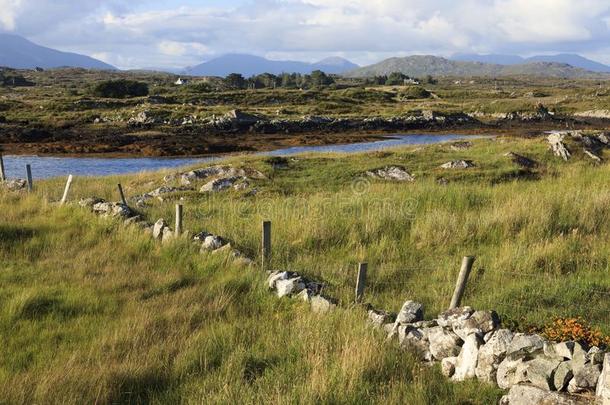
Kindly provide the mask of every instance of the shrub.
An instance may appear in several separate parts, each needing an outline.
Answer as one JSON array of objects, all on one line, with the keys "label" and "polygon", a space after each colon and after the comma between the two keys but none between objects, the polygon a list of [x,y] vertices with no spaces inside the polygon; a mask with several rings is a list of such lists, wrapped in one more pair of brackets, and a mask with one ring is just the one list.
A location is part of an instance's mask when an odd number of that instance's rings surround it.
[{"label": "shrub", "polygon": [[604,347],[610,346],[610,336],[604,336],[600,330],[591,326],[585,321],[580,318],[558,318],[550,324],[545,327],[543,331],[543,335],[550,340],[559,342],[570,341],[575,341],[580,343],[587,347],[593,346]]},{"label": "shrub", "polygon": [[93,94],[98,97],[109,98],[117,98],[136,97],[147,96],[149,92],[148,86],[146,83],[130,80],[121,79],[119,80],[111,80],[102,82],[96,85],[93,90]]},{"label": "shrub", "polygon": [[412,86],[400,92],[398,96],[400,100],[423,99],[429,98],[432,94],[422,87],[416,86]]}]

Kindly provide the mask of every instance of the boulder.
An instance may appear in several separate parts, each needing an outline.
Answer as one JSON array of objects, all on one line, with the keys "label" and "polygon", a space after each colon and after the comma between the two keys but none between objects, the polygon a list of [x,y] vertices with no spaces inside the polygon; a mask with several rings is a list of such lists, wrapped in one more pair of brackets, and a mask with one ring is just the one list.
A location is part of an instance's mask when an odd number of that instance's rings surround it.
[{"label": "boulder", "polygon": [[400,346],[411,351],[422,361],[432,361],[433,359],[429,349],[429,343],[424,329],[416,328],[410,325],[401,325],[398,329],[398,334]]},{"label": "boulder", "polygon": [[501,329],[492,334],[488,340],[479,350],[477,365],[475,372],[476,375],[479,380],[490,383],[496,382],[496,375],[499,364],[503,361],[506,355],[506,352],[514,336],[513,332],[507,329]]},{"label": "boulder", "polygon": [[476,334],[471,334],[466,338],[456,361],[455,372],[452,378],[455,381],[462,381],[476,377],[476,370],[479,348],[481,344],[480,338]]},{"label": "boulder", "polygon": [[521,167],[525,169],[530,169],[534,168],[538,166],[537,162],[531,159],[513,152],[509,152],[504,155],[505,156],[509,158],[510,158],[512,162]]},{"label": "boulder", "polygon": [[606,353],[599,348],[595,346],[594,346],[589,349],[589,350],[586,355],[586,361],[593,364],[603,364],[604,358],[606,354]]},{"label": "boulder", "polygon": [[395,322],[396,316],[385,311],[380,310],[370,309],[368,312],[368,319],[373,325],[377,327],[381,327],[386,324]]},{"label": "boulder", "polygon": [[553,375],[553,385],[557,391],[565,391],[570,381],[573,377],[573,371],[569,361],[565,361],[561,363],[556,369]]},{"label": "boulder", "polygon": [[396,324],[405,324],[417,322],[423,320],[423,305],[420,303],[414,301],[408,300],[403,305],[396,319]]},{"label": "boulder", "polygon": [[437,319],[438,325],[444,327],[451,328],[455,322],[462,321],[468,319],[475,311],[470,307],[466,306],[445,311],[441,313]]},{"label": "boulder", "polygon": [[201,247],[201,251],[213,251],[221,248],[228,243],[222,238],[218,236],[214,235],[208,235],[204,240]]},{"label": "boulder", "polygon": [[324,297],[320,295],[316,295],[311,297],[309,301],[310,301],[311,308],[314,313],[326,313],[331,311],[337,307],[336,303],[332,300],[328,298]]},{"label": "boulder", "polygon": [[163,229],[162,236],[161,240],[163,244],[167,244],[176,239],[174,232],[168,227],[164,227]]},{"label": "boulder", "polygon": [[4,182],[4,186],[10,191],[18,191],[23,190],[25,189],[27,185],[27,181],[22,179],[16,179],[14,180],[8,180]]},{"label": "boulder", "polygon": [[95,204],[106,202],[103,199],[95,197],[90,197],[86,198],[82,198],[79,202],[78,204],[82,207],[92,209]]},{"label": "boulder", "polygon": [[159,219],[153,226],[153,238],[157,240],[161,240],[163,236],[163,230],[168,227],[167,226],[164,220],[165,219]]},{"label": "boulder", "polygon": [[589,402],[583,402],[579,399],[573,398],[554,392],[549,392],[537,387],[529,385],[520,384],[512,386],[506,398],[502,404],[513,405],[575,405]]},{"label": "boulder", "polygon": [[275,285],[277,292],[278,297],[290,296],[298,293],[305,289],[305,284],[300,276],[288,279],[280,279],[275,282]]},{"label": "boulder", "polygon": [[563,142],[565,137],[565,133],[552,133],[547,137],[547,141],[548,141],[554,154],[559,157],[566,161],[572,156],[570,152]]},{"label": "boulder", "polygon": [[545,342],[543,338],[537,335],[529,334],[517,333],[513,338],[507,350],[507,357],[513,359],[530,356],[530,357],[543,352]]},{"label": "boulder", "polygon": [[475,167],[474,163],[470,160],[454,160],[456,161],[451,161],[439,166],[443,169],[466,169],[470,168]]},{"label": "boulder", "polygon": [[610,405],[610,353],[606,353],[604,359],[602,373],[601,373],[597,383],[596,395],[600,401],[602,405]]},{"label": "boulder", "polygon": [[514,385],[518,382],[517,374],[517,370],[524,362],[522,358],[512,359],[507,357],[500,363],[497,369],[496,376],[496,381],[498,386],[502,389],[508,389]]},{"label": "boulder", "polygon": [[558,358],[553,358],[542,355],[537,357],[532,360],[527,361],[519,366],[516,373],[518,381],[518,383],[527,382],[546,391],[551,391],[555,390],[554,379],[554,375],[555,371],[562,362],[562,360]]},{"label": "boulder", "polygon": [[467,336],[474,333],[482,337],[486,334],[498,328],[500,324],[500,319],[495,311],[475,311],[469,318],[455,321],[452,326],[453,331],[461,338],[465,340]]},{"label": "boulder", "polygon": [[596,387],[602,371],[602,367],[598,364],[588,364],[580,370],[574,372],[574,376],[568,385],[568,392],[573,393],[581,393],[590,391],[593,392],[596,390]]},{"label": "boulder", "polygon": [[213,180],[207,183],[201,187],[200,192],[204,193],[211,192],[217,192],[233,187],[237,182],[245,180],[243,177],[236,176],[234,177],[226,177]]},{"label": "boulder", "polygon": [[276,283],[281,280],[285,280],[289,279],[292,275],[291,273],[284,271],[275,271],[270,274],[267,280],[268,285],[270,290],[271,289],[275,289],[276,287]]},{"label": "boulder", "polygon": [[454,333],[446,330],[439,326],[428,329],[427,336],[429,341],[430,349],[429,349],[434,359],[439,360],[449,357],[456,357],[460,352],[463,341]]},{"label": "boulder", "polygon": [[389,180],[407,182],[412,182],[416,179],[409,173],[408,173],[404,167],[394,166],[388,166],[386,167],[372,170],[366,172],[367,176]]},{"label": "boulder", "polygon": [[454,374],[457,361],[457,357],[446,357],[441,360],[441,371],[444,376],[448,378],[451,378]]}]

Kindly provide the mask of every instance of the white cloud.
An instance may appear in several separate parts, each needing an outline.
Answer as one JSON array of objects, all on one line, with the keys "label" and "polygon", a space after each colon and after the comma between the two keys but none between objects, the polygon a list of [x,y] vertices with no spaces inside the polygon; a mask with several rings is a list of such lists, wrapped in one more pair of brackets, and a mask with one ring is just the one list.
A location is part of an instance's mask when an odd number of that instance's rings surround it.
[{"label": "white cloud", "polygon": [[46,45],[74,51],[107,55],[105,60],[113,60],[135,66],[194,64],[211,55],[232,52],[243,52],[286,56],[295,55],[311,60],[334,54],[342,54],[364,64],[392,54],[429,53],[447,55],[456,52],[502,52],[519,53],[572,51],[593,54],[601,53],[610,39],[610,3],[606,0],[405,0],[251,0],[233,1],[226,5],[219,1],[187,6],[179,1],[155,2],[144,0],[127,3],[113,0],[0,0],[0,26],[25,35]]}]

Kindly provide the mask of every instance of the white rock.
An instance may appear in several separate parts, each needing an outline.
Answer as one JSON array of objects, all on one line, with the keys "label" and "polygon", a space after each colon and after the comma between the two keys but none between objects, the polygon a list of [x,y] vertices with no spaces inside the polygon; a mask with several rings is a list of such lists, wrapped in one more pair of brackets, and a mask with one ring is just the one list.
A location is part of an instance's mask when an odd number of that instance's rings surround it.
[{"label": "white rock", "polygon": [[599,364],[588,364],[578,371],[574,371],[574,376],[570,382],[568,386],[568,392],[573,393],[580,393],[590,391],[595,391],[599,379],[601,374],[602,368]]},{"label": "white rock", "polygon": [[319,295],[317,295],[310,298],[310,303],[313,313],[326,313],[336,308],[336,304],[329,299]]},{"label": "white rock", "polygon": [[438,316],[437,322],[439,326],[451,328],[455,322],[465,320],[469,318],[475,311],[470,307],[461,307],[454,309],[445,311]]},{"label": "white rock", "polygon": [[532,335],[517,333],[513,338],[507,350],[507,357],[514,359],[519,357],[528,356],[532,356],[543,352],[545,342],[543,338],[537,335]]},{"label": "white rock", "polygon": [[214,235],[208,235],[204,240],[202,244],[201,250],[204,251],[213,251],[222,248],[226,243],[221,237]]},{"label": "white rock", "polygon": [[472,334],[466,338],[457,359],[455,372],[452,378],[455,381],[462,381],[476,377],[476,369],[480,344],[480,340],[476,335]]},{"label": "white rock", "polygon": [[506,357],[499,365],[496,374],[496,381],[498,385],[501,389],[508,389],[517,383],[517,377],[516,373],[520,365],[524,362],[522,358],[512,359]]},{"label": "white rock", "polygon": [[161,240],[163,236],[163,231],[167,226],[164,220],[165,219],[160,219],[154,224],[153,229],[153,238],[159,240]]},{"label": "white rock", "polygon": [[430,345],[430,351],[433,357],[437,360],[441,360],[448,357],[455,357],[460,353],[462,341],[456,334],[446,330],[439,326],[440,327],[434,327],[429,329],[427,335]]},{"label": "white rock", "polygon": [[515,385],[511,387],[504,404],[513,405],[573,405],[582,404],[583,402],[563,395],[555,392],[549,392],[537,387],[526,385]]},{"label": "white rock", "polygon": [[597,384],[596,395],[601,401],[602,405],[610,405],[610,353],[606,353],[604,359],[603,366],[603,370],[598,380]]},{"label": "white rock", "polygon": [[276,283],[281,280],[286,280],[288,279],[290,275],[288,272],[284,271],[277,271],[272,273],[271,273],[267,281],[268,281],[268,285],[270,289],[275,289],[276,287]]},{"label": "white rock", "polygon": [[297,294],[302,291],[305,287],[305,283],[303,282],[301,277],[297,277],[292,279],[282,280],[278,280],[275,282],[278,297],[291,296],[289,295]]},{"label": "white rock", "polygon": [[478,379],[482,381],[491,383],[496,381],[496,373],[499,365],[504,359],[506,355],[506,352],[514,336],[514,335],[509,329],[502,329],[493,333],[485,345],[482,346],[479,350],[477,366],[475,373]]}]

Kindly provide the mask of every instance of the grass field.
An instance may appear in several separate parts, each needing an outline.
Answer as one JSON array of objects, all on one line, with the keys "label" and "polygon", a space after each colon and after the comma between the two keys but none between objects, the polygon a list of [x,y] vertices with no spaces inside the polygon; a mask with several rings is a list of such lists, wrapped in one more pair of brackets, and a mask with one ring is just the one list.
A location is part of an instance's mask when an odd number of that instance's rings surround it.
[{"label": "grass field", "polygon": [[[567,164],[551,155],[543,139],[475,139],[472,149],[456,151],[444,144],[349,156],[317,155],[296,157],[286,169],[275,169],[261,157],[235,157],[230,163],[260,169],[268,178],[251,182],[260,192],[253,198],[235,190],[206,196],[195,191],[176,194],[141,211],[151,223],[162,217],[171,222],[176,201],[185,205],[185,227],[194,232],[205,230],[230,238],[238,249],[257,259],[262,219],[273,220],[273,268],[294,270],[328,284],[326,294],[341,299],[341,308],[328,316],[314,315],[300,302],[277,299],[267,292],[259,269],[239,267],[216,255],[201,254],[186,240],[161,247],[136,228],[97,218],[77,206],[57,207],[65,178],[39,182],[33,195],[0,193],[0,312],[2,351],[0,358],[0,402],[13,403],[203,403],[330,403],[489,404],[499,400],[499,390],[473,382],[452,385],[441,376],[439,369],[422,366],[366,325],[364,312],[352,306],[356,263],[369,262],[370,285],[365,299],[377,307],[397,311],[406,298],[424,302],[428,319],[448,306],[462,255],[478,256],[464,302],[477,308],[498,310],[506,323],[523,329],[548,323],[556,316],[581,316],[610,334],[610,269],[609,165],[594,165],[579,153]],[[116,182],[122,182],[128,195],[137,195],[162,185],[163,172],[119,177],[75,180],[71,200],[94,195],[116,201]],[[366,178],[365,170],[399,164],[415,175],[415,183],[399,184]],[[524,154],[541,163],[532,173],[525,173],[503,155],[508,151]],[[474,159],[474,169],[447,171],[438,166],[452,159]]]}]

